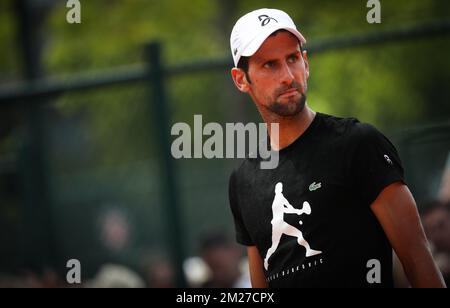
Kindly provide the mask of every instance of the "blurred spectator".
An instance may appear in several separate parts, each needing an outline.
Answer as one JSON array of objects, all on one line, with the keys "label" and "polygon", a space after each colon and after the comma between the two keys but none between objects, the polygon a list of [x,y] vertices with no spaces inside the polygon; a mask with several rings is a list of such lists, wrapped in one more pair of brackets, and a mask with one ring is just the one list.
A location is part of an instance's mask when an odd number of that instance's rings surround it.
[{"label": "blurred spectator", "polygon": [[46,268],[43,273],[42,278],[42,284],[44,288],[60,288],[67,287],[67,285],[60,275],[54,270],[50,268]]},{"label": "blurred spectator", "polygon": [[424,228],[427,236],[430,242],[434,258],[444,277],[447,287],[450,282],[450,202],[445,203],[437,201],[427,205],[421,215]]},{"label": "blurred spectator", "polygon": [[200,243],[200,255],[209,268],[210,270],[210,278],[200,286],[202,287],[211,288],[243,288],[251,286],[249,276],[246,272],[242,272],[241,261],[243,255],[241,247],[229,239],[225,233],[219,232],[210,232],[202,237]]},{"label": "blurred spectator", "polygon": [[0,273],[0,289],[7,288],[44,288],[43,284],[37,275],[33,273],[29,272],[21,275],[8,274]]},{"label": "blurred spectator", "polygon": [[211,271],[210,271],[209,267],[201,257],[197,256],[193,256],[186,259],[183,263],[183,269],[187,280],[188,286],[194,288],[198,288],[202,287],[204,283],[208,280],[211,275]]},{"label": "blurred spectator", "polygon": [[159,257],[154,257],[146,261],[144,265],[144,271],[145,279],[147,287],[152,288],[172,288],[176,287],[175,276],[175,271],[171,262],[167,258]]},{"label": "blurred spectator", "polygon": [[100,218],[101,222],[101,238],[103,243],[106,247],[112,251],[117,253],[121,252],[129,245],[130,239],[130,223],[129,219],[125,213],[121,209],[112,207],[104,212]]},{"label": "blurred spectator", "polygon": [[145,287],[145,283],[143,279],[136,273],[130,269],[124,266],[116,264],[104,264],[100,269],[96,276],[90,281],[86,285],[86,287],[91,288],[141,288]]},{"label": "blurred spectator", "polygon": [[23,270],[18,273],[11,274],[4,274],[0,273],[0,288],[58,288],[69,287],[63,280],[61,276],[54,270],[50,268],[46,268],[41,274],[28,270]]}]

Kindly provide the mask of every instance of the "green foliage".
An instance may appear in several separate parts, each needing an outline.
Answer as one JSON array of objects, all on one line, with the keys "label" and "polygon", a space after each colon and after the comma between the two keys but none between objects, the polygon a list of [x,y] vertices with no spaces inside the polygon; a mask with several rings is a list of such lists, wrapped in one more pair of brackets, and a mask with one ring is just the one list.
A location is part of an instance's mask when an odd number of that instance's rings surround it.
[{"label": "green foliage", "polygon": [[[157,40],[162,43],[165,64],[169,65],[211,58],[229,57],[228,36],[236,19],[244,13],[260,7],[276,7],[289,12],[308,41],[307,47],[324,39],[391,29],[449,18],[450,1],[437,0],[419,1],[382,1],[382,24],[366,23],[366,1],[268,0],[166,0],[91,0],[82,2],[81,24],[67,24],[65,1],[56,1],[44,22],[44,37],[43,64],[47,75],[64,77],[76,72],[87,72],[144,63],[143,48],[146,43]],[[50,156],[58,202],[64,203],[69,197],[85,205],[108,196],[134,206],[139,220],[152,224],[139,235],[148,242],[164,242],[157,233],[161,201],[155,197],[160,182],[155,164],[147,162],[156,156],[155,135],[148,83],[138,83],[97,89],[79,93],[67,93],[52,100],[50,105],[63,120],[74,122],[75,131],[81,131],[79,146],[66,147],[65,143],[76,144],[74,133],[54,132],[57,145]],[[448,36],[437,38],[426,38],[405,42],[394,42],[309,55],[310,71],[308,103],[314,110],[344,116],[353,116],[376,125],[384,131],[391,132],[401,128],[434,121],[448,121],[450,117],[450,97],[447,90],[450,79],[449,42]],[[166,84],[172,121],[192,122],[194,114],[202,114],[204,122],[247,121],[261,121],[250,101],[234,88],[228,70],[169,78]],[[226,204],[226,182],[228,169],[219,162],[192,160],[180,162],[180,199],[185,207],[186,224],[196,227],[231,221]],[[0,85],[19,79],[22,64],[13,9],[14,0],[0,1]],[[15,146],[14,135],[9,135],[0,141],[0,154]],[[74,201],[71,211],[76,212],[78,203]],[[187,232],[191,244],[195,234]]]},{"label": "green foliage", "polygon": [[53,11],[47,29],[51,42],[46,58],[47,66],[54,72],[82,71],[94,68],[105,68],[142,62],[142,48],[145,43],[154,40],[161,41],[165,48],[165,57],[169,63],[175,63],[192,58],[195,55],[210,56],[220,51],[214,39],[215,29],[209,26],[213,23],[215,10],[214,1],[200,0],[189,2],[181,0],[163,1],[151,0],[153,1],[131,0],[126,2],[98,0],[96,1],[82,2],[82,24],[68,24],[65,19],[66,8],[60,4]]},{"label": "green foliage", "polygon": [[[212,26],[215,16],[215,1],[197,0],[193,2],[182,1],[145,1],[133,0],[126,3],[115,1],[102,1],[82,2],[82,24],[68,24],[65,20],[66,8],[62,6],[54,7],[46,31],[49,38],[44,61],[51,74],[65,74],[73,72],[101,69],[143,62],[143,48],[146,43],[156,40],[162,42],[164,59],[167,64],[178,63],[194,58],[211,57],[221,51],[215,39],[217,30]],[[58,100],[57,104],[63,112],[82,112],[88,115],[89,119],[87,130],[93,133],[91,137],[101,153],[101,160],[96,160],[95,164],[113,164],[119,161],[132,161],[145,158],[149,148],[146,144],[151,144],[151,110],[149,110],[149,94],[146,87],[132,87],[131,90],[117,90],[113,88],[91,93],[82,100],[69,97]],[[169,94],[185,113],[192,107],[192,102],[205,103],[196,99],[197,89],[203,91],[208,82],[199,83],[195,82],[179,83],[173,88],[169,86]],[[192,91],[188,94],[184,93],[185,99],[178,99],[179,90],[187,87]]]},{"label": "green foliage", "polygon": [[0,2],[0,40],[1,44],[0,55],[0,83],[9,83],[18,77],[19,67],[19,62],[17,56],[17,41],[15,36],[16,26],[14,16],[12,13],[12,8],[14,0],[5,0]]},{"label": "green foliage", "polygon": [[[132,0],[126,1],[82,1],[82,24],[68,24],[65,19],[67,11],[63,1],[54,5],[45,24],[44,66],[49,75],[64,75],[143,62],[143,45],[156,39],[162,43],[165,63],[170,64],[206,58],[229,57],[227,38],[229,31],[218,20],[226,20],[230,28],[237,17],[250,10],[262,7],[276,7],[286,10],[291,14],[310,44],[325,38],[391,29],[447,17],[450,6],[449,1],[382,1],[382,23],[371,25],[366,22],[366,1],[284,1],[275,3],[271,1],[228,1],[226,7],[223,0],[196,0],[192,2],[181,0],[162,1]],[[383,127],[394,129],[399,126],[441,119],[448,115],[449,104],[436,102],[443,110],[438,110],[427,102],[428,98],[440,99],[446,82],[449,78],[448,61],[444,61],[449,39],[422,39],[418,42],[403,42],[342,50],[310,56],[311,68],[309,103],[317,110],[345,116],[355,116]],[[147,109],[147,93],[144,86],[126,90],[106,89],[93,93],[81,100],[72,95],[65,96],[56,101],[59,110],[67,115],[79,113],[88,114],[88,130],[92,132],[92,141],[99,145],[109,162],[126,158],[128,148],[139,148],[150,135],[129,133],[147,131],[143,126],[133,127],[148,120],[151,111]],[[234,90],[227,72],[223,71],[220,76],[205,75],[173,79],[168,88],[174,119],[189,121],[196,112],[223,121],[230,116],[222,116],[230,104],[237,104],[226,100],[235,97],[220,92]],[[1,4],[0,38],[13,48],[1,49],[2,75],[17,74],[19,61],[14,42],[14,20],[11,0]],[[124,134],[119,133],[114,127],[127,127]],[[145,149],[131,159],[144,155]],[[234,109],[239,110],[243,107],[236,105]],[[231,7],[231,12],[222,10]]]}]

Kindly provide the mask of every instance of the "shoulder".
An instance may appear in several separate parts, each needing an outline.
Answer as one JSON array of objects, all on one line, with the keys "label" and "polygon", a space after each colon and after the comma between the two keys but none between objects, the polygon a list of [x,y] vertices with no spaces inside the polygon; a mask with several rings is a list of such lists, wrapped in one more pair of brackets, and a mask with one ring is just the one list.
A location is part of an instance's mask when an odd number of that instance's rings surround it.
[{"label": "shoulder", "polygon": [[329,145],[333,145],[334,144],[346,150],[344,151],[351,151],[358,148],[370,146],[372,144],[392,144],[385,135],[372,124],[361,122],[355,118],[343,118],[321,114],[323,131],[330,138],[327,138]]},{"label": "shoulder", "polygon": [[379,130],[374,126],[368,123],[357,123],[352,129],[351,133],[350,134],[351,139],[358,144],[362,144],[373,143],[381,140],[385,141],[389,141],[385,135]]},{"label": "shoulder", "polygon": [[360,122],[357,118],[349,117],[346,118],[333,116],[324,114],[318,114],[321,117],[320,134],[329,146],[334,145],[346,148],[349,146],[358,144],[376,129],[370,124]]},{"label": "shoulder", "polygon": [[337,134],[341,134],[359,140],[367,138],[370,138],[382,135],[382,133],[374,126],[372,124],[361,122],[356,118],[352,117],[348,117],[346,118],[333,116],[325,114],[319,114],[322,118],[322,122],[324,127],[333,131]]},{"label": "shoulder", "polygon": [[357,128],[358,125],[361,124],[358,119],[351,117],[343,118],[345,117],[338,117],[326,114],[318,113],[317,116],[319,116],[321,120],[321,125],[324,130],[337,135],[347,135]]},{"label": "shoulder", "polygon": [[233,170],[230,176],[230,186],[232,186],[238,181],[246,178],[256,170],[257,170],[260,163],[260,159],[258,158],[246,158],[241,161]]}]

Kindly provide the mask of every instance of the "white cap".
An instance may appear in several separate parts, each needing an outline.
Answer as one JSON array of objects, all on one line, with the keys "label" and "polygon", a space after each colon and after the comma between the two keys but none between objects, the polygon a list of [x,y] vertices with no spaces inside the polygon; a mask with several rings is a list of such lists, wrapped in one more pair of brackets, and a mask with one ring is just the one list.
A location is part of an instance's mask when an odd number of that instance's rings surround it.
[{"label": "white cap", "polygon": [[274,9],[262,8],[248,13],[240,18],[233,27],[230,38],[230,46],[235,66],[237,66],[242,55],[248,57],[253,55],[267,38],[274,32],[281,29],[287,30],[297,37],[301,45],[307,42],[305,39],[297,29],[294,23],[288,14],[278,9]]}]

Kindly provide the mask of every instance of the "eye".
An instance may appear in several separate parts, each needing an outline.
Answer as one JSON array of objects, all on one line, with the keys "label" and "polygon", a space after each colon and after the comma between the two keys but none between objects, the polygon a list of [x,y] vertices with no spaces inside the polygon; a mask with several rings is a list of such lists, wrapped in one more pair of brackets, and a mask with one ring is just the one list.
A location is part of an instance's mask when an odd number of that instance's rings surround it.
[{"label": "eye", "polygon": [[265,63],[264,63],[263,67],[266,68],[273,68],[275,66],[275,62],[273,61],[269,61]]},{"label": "eye", "polygon": [[291,55],[290,57],[289,55],[288,62],[293,63],[297,62],[299,58],[299,56],[297,55]]}]

